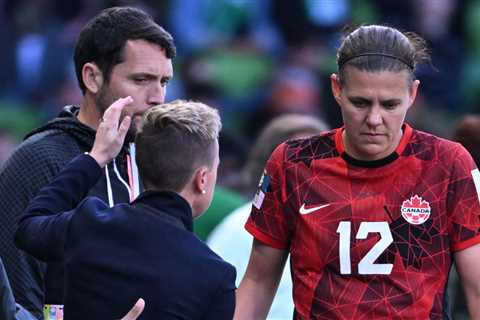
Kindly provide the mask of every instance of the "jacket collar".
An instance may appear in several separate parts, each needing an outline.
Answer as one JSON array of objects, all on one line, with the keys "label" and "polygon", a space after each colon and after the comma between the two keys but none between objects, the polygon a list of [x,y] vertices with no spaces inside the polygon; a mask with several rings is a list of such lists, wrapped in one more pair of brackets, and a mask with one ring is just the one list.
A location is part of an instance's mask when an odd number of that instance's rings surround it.
[{"label": "jacket collar", "polygon": [[[36,134],[49,130],[60,130],[65,132],[72,136],[88,151],[93,145],[96,133],[96,131],[82,123],[77,118],[80,108],[80,107],[72,105],[66,105],[60,112],[57,117],[51,120],[44,125],[33,130],[24,137],[24,140]],[[128,153],[128,144],[126,141],[122,147],[121,156],[125,153]]]},{"label": "jacket collar", "polygon": [[150,191],[152,190],[141,193],[132,203],[132,205],[139,203],[143,204],[158,210],[181,221],[182,223],[188,231],[193,232],[193,223],[192,210],[190,204],[185,199],[175,192],[169,191]]}]

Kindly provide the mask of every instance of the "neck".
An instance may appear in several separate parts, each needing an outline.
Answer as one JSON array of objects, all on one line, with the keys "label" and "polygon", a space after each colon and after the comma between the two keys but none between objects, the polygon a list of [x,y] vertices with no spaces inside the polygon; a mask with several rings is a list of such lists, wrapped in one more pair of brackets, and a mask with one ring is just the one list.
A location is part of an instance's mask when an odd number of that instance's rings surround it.
[{"label": "neck", "polygon": [[101,120],[102,115],[98,110],[92,98],[87,93],[84,99],[81,105],[80,104],[80,109],[77,118],[83,124],[88,126],[97,131],[97,129]]},{"label": "neck", "polygon": [[199,215],[196,211],[195,206],[195,196],[193,192],[186,187],[178,193],[189,203],[191,208],[192,208],[192,215],[194,219]]}]

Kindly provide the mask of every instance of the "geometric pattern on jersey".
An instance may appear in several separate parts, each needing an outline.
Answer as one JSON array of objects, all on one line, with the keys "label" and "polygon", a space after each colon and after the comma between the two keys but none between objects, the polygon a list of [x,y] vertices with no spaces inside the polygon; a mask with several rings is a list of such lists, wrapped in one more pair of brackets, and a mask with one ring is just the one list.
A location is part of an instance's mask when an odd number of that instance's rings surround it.
[{"label": "geometric pattern on jersey", "polygon": [[[273,247],[290,251],[296,319],[442,319],[444,290],[454,251],[467,248],[480,242],[480,205],[471,172],[476,167],[469,154],[458,144],[413,129],[404,124],[404,133],[395,155],[383,163],[376,161],[376,166],[352,164],[345,155],[341,128],[310,138],[288,141],[277,148],[267,163],[266,170],[270,183],[260,209],[253,207],[245,228],[257,239]],[[418,224],[409,223],[401,214],[402,204],[416,196],[429,205],[430,214],[425,222]]]}]

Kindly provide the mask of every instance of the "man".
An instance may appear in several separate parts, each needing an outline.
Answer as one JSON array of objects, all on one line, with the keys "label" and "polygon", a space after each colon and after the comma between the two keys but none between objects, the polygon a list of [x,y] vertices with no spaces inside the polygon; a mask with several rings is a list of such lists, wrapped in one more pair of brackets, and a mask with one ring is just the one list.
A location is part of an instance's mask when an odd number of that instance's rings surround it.
[{"label": "man", "polygon": [[106,9],[88,23],[81,32],[76,45],[74,59],[78,81],[85,98],[79,107],[66,106],[58,117],[43,127],[31,132],[7,161],[0,173],[0,232],[2,243],[0,251],[17,302],[41,319],[44,304],[63,304],[63,270],[60,264],[42,264],[23,252],[16,249],[13,243],[13,235],[18,218],[41,187],[50,181],[75,156],[90,150],[93,144],[95,132],[107,107],[120,96],[132,96],[133,102],[123,111],[132,117],[132,124],[125,144],[118,157],[104,168],[105,173],[90,191],[90,195],[95,195],[111,204],[131,201],[139,191],[134,162],[134,150],[128,147],[143,112],[151,107],[164,101],[166,86],[172,75],[172,59],[175,55],[175,47],[171,35],[154,22],[149,15],[138,9],[125,7]]},{"label": "man", "polygon": [[63,261],[66,267],[65,319],[118,319],[141,296],[145,301],[145,308],[142,314],[142,319],[193,319],[230,320],[233,316],[235,301],[235,269],[219,257],[192,233],[193,218],[200,216],[210,205],[215,184],[219,162],[218,137],[221,125],[217,110],[200,103],[176,101],[154,107],[146,113],[144,122],[136,137],[138,167],[146,190],[130,204],[118,204],[112,207],[97,197],[84,197],[102,174],[102,168],[114,158],[120,150],[130,122],[129,115],[119,122],[122,110],[132,99],[118,99],[104,114],[104,121],[100,124],[93,147],[89,155],[81,155],[72,160],[51,183],[42,188],[30,204],[21,220],[15,237],[18,246],[40,259]]},{"label": "man", "polygon": [[253,201],[253,209],[245,227],[255,238],[247,271],[238,289],[235,319],[264,319],[272,300],[286,257],[290,254],[293,283],[294,319],[444,319],[443,303],[447,278],[453,258],[462,281],[471,318],[480,320],[480,174],[468,152],[461,145],[413,129],[404,122],[407,111],[413,104],[419,85],[414,75],[416,65],[428,57],[423,39],[413,34],[404,34],[394,28],[373,25],[359,27],[345,36],[337,54],[338,73],[331,76],[332,92],[341,110],[344,123],[343,127],[318,136],[286,142],[274,151],[267,164],[263,181]]}]

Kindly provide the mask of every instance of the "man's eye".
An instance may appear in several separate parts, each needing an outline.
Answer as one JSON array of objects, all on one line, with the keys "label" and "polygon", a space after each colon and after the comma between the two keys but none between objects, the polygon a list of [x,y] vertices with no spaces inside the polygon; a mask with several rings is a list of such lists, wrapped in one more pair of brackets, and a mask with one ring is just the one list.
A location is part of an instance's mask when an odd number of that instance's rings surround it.
[{"label": "man's eye", "polygon": [[169,83],[169,79],[164,79],[161,81],[161,85],[164,87]]},{"label": "man's eye", "polygon": [[134,81],[139,84],[142,84],[147,82],[149,80],[146,78],[135,78]]}]

